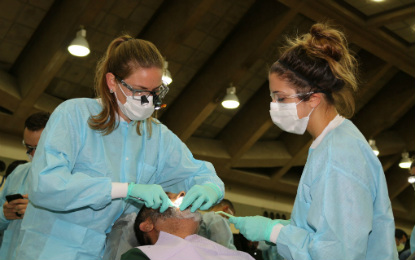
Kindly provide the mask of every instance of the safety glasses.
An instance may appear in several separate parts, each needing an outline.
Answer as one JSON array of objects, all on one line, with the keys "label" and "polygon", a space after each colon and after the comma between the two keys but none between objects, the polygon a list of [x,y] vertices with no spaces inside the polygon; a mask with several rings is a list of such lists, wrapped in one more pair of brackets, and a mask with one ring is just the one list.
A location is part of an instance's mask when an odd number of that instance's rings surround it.
[{"label": "safety glasses", "polygon": [[151,94],[153,97],[157,97],[160,99],[164,98],[170,89],[165,85],[163,84],[151,91],[145,90],[135,89],[124,81],[124,80],[114,74],[115,78],[125,87],[132,93],[132,98],[136,100],[142,100],[142,96],[149,97]]},{"label": "safety glasses", "polygon": [[22,142],[23,146],[25,146],[26,150],[26,154],[30,154],[35,150],[37,149],[37,146],[31,146],[25,143],[23,139]]},{"label": "safety glasses", "polygon": [[271,92],[270,95],[273,101],[275,100],[276,102],[280,103],[284,103],[285,99],[289,99],[305,97],[310,95],[314,93],[316,92],[314,92],[300,93],[291,95],[287,95],[282,93],[276,92]]}]

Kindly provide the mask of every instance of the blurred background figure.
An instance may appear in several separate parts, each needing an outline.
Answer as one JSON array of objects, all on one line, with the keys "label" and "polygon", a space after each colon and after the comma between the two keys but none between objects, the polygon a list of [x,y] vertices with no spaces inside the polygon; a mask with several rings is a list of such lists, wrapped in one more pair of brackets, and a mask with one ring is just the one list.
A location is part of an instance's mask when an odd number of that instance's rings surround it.
[{"label": "blurred background figure", "polygon": [[[21,225],[29,201],[27,193],[28,183],[27,178],[30,172],[32,164],[25,160],[16,160],[8,165],[5,175],[6,181],[4,185],[4,189],[0,192],[0,205],[2,205],[2,210],[0,213],[0,230],[4,230],[4,236],[0,251],[0,259],[3,260],[16,259],[16,250],[19,244],[18,241],[18,237],[20,233]],[[50,114],[46,112],[40,112],[31,115],[26,119],[23,137],[23,144],[26,148],[26,153],[30,162],[35,154],[40,137],[49,119]],[[6,195],[18,194],[22,195],[23,199],[16,199],[9,202],[6,199]]]},{"label": "blurred background figure", "polygon": [[404,231],[400,229],[396,229],[395,232],[395,237],[396,245],[398,252],[399,256],[399,260],[405,260],[411,255],[410,244],[408,236]]},{"label": "blurred background figure", "polygon": [[5,177],[3,173],[6,168],[6,163],[5,165],[4,161],[0,160],[0,179],[1,177],[0,184],[0,192],[3,189],[4,185]]},{"label": "blurred background figure", "polygon": [[284,258],[280,255],[278,253],[277,247],[273,246],[272,246],[264,241],[259,241],[258,244],[257,249],[261,251],[263,260],[284,260]]},{"label": "blurred background figure", "polygon": [[236,250],[234,243],[233,233],[230,228],[230,224],[227,216],[214,213],[220,211],[233,215],[235,214],[235,210],[232,202],[224,198],[221,202],[209,209],[209,212],[204,213],[202,217],[202,222],[198,233],[199,235],[211,240],[224,246],[230,249]]}]

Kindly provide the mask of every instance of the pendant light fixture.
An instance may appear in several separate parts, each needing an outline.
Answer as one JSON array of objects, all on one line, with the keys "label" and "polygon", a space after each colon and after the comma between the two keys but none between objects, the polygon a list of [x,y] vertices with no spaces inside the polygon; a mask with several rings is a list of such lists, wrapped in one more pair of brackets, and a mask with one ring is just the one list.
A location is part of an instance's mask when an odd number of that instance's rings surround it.
[{"label": "pendant light fixture", "polygon": [[403,152],[402,154],[402,158],[399,164],[400,167],[402,168],[409,169],[412,162],[412,161],[409,157],[409,153],[407,152]]},{"label": "pendant light fixture", "polygon": [[82,57],[87,56],[90,52],[89,45],[85,37],[86,37],[86,30],[81,25],[81,29],[77,32],[76,37],[70,44],[68,47],[68,50],[71,54],[75,56]]},{"label": "pendant light fixture", "polygon": [[227,89],[227,93],[222,102],[222,106],[227,109],[234,109],[238,107],[239,105],[239,100],[237,96],[236,95],[236,88],[231,84],[232,85],[228,88]]},{"label": "pendant light fixture", "polygon": [[164,68],[162,78],[163,83],[166,85],[167,85],[171,84],[172,80],[171,74],[168,69],[168,62],[166,61],[164,61]]},{"label": "pendant light fixture", "polygon": [[376,145],[376,143],[374,139],[369,139],[369,144],[372,150],[377,157],[379,155],[379,151]]}]

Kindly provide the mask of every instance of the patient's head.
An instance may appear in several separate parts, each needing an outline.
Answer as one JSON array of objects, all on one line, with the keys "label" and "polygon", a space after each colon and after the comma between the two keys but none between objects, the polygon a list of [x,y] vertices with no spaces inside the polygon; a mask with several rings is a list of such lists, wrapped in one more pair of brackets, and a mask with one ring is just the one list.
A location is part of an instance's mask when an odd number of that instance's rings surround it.
[{"label": "patient's head", "polygon": [[[157,210],[143,206],[138,214],[134,224],[134,229],[138,242],[142,245],[151,245],[157,242],[160,231],[172,234],[184,238],[189,235],[197,233],[201,219],[201,214],[198,212],[190,213],[190,207],[183,211],[181,211],[177,208],[171,207],[162,213]],[[173,203],[178,202],[185,194],[185,192],[173,193],[166,192]]]}]

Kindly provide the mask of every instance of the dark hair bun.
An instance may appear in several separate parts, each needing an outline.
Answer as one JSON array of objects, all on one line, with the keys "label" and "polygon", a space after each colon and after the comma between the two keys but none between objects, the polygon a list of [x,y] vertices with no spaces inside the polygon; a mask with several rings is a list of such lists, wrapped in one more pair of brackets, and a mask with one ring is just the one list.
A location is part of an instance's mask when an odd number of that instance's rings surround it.
[{"label": "dark hair bun", "polygon": [[314,49],[313,52],[319,52],[321,58],[328,59],[332,59],[336,61],[340,61],[343,56],[344,52],[343,45],[343,39],[341,35],[337,31],[330,28],[325,24],[316,24],[311,27],[310,32],[311,38],[308,40],[310,41],[308,46]]}]

